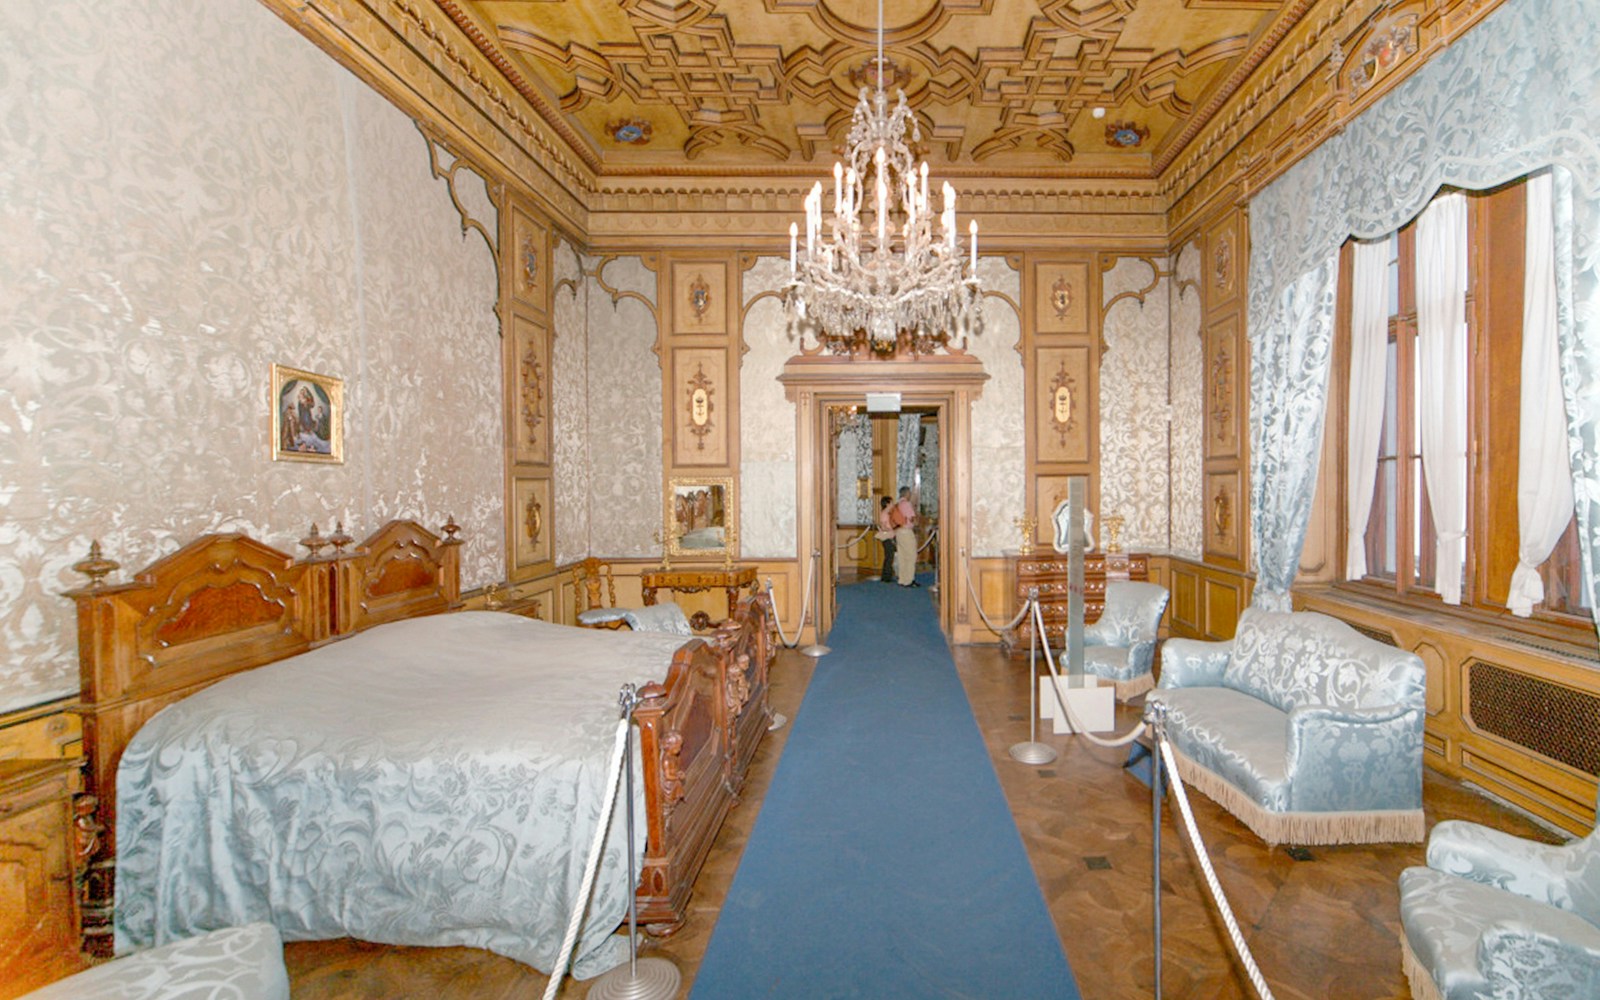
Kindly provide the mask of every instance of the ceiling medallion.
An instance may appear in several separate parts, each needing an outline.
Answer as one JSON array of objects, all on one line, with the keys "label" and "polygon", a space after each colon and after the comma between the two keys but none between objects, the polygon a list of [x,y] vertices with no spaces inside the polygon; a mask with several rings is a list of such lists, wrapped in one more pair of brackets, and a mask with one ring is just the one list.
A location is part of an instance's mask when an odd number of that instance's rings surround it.
[{"label": "ceiling medallion", "polygon": [[1141,145],[1150,135],[1148,127],[1133,121],[1109,123],[1106,127],[1106,141],[1108,145],[1123,148],[1135,148]]},{"label": "ceiling medallion", "polygon": [[650,122],[636,118],[619,120],[608,123],[606,130],[613,140],[621,144],[644,145],[651,141],[653,130]]},{"label": "ceiling medallion", "polygon": [[876,65],[884,70],[866,74],[878,84],[870,101],[866,85],[861,88],[848,137],[847,161],[834,165],[834,199],[825,242],[822,181],[815,184],[805,199],[805,231],[802,245],[797,223],[790,226],[791,277],[783,292],[794,329],[810,332],[828,353],[862,356],[872,353],[924,355],[949,344],[952,335],[977,333],[981,328],[981,291],[977,276],[977,223],[969,222],[970,247],[965,266],[957,244],[956,191],[947,181],[942,186],[943,202],[936,229],[928,189],[928,164],[916,164],[905,134],[909,126],[912,144],[921,140],[919,128],[901,89],[891,115],[882,83],[889,74],[883,54],[883,14],[880,0]]}]

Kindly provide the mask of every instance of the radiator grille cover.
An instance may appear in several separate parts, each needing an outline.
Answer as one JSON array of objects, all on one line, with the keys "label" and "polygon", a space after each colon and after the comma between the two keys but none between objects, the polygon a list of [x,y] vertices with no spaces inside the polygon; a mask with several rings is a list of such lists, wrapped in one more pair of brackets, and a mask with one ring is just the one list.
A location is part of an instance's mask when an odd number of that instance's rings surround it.
[{"label": "radiator grille cover", "polygon": [[1469,664],[1468,716],[1473,725],[1481,731],[1509,741],[1548,758],[1592,775],[1600,774],[1600,697],[1496,665],[1475,661]]}]

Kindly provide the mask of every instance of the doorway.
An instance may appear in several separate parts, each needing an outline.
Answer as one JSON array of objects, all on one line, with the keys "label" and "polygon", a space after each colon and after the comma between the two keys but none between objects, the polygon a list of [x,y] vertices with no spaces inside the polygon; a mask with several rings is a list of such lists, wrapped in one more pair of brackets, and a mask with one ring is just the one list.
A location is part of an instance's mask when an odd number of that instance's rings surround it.
[{"label": "doorway", "polygon": [[[864,413],[867,393],[900,393],[901,413],[916,414],[919,431],[925,417],[936,438],[937,468],[930,493],[938,498],[938,530],[928,544],[926,536],[918,540],[925,559],[939,570],[937,597],[940,627],[948,637],[955,634],[957,622],[966,622],[969,611],[967,595],[959,585],[958,562],[970,549],[971,513],[971,407],[988,377],[977,358],[967,355],[941,355],[914,359],[864,363],[841,357],[816,355],[792,358],[779,378],[797,409],[797,544],[803,578],[808,560],[815,560],[820,598],[812,624],[824,638],[836,616],[834,582],[841,566],[836,537],[839,528],[840,488],[833,420],[853,406]],[[847,498],[855,497],[855,487],[846,487]]]},{"label": "doorway", "polygon": [[936,546],[942,492],[939,471],[945,464],[939,430],[940,414],[937,407],[910,407],[892,411],[873,412],[859,404],[829,407],[833,488],[827,492],[833,501],[834,586],[895,576],[893,566],[885,568],[885,548],[876,535],[885,502],[894,503],[902,487],[909,490],[915,512],[916,560],[919,574],[938,573]]}]

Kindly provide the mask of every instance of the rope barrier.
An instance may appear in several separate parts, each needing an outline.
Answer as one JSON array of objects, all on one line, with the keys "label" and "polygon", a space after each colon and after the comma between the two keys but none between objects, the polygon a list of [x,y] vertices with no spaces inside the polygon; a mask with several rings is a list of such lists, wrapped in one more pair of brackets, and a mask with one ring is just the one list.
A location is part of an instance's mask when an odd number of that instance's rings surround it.
[{"label": "rope barrier", "polygon": [[1261,1000],[1274,1000],[1273,995],[1245,942],[1239,926],[1223,892],[1204,844],[1200,837],[1187,797],[1183,782],[1179,776],[1170,743],[1166,740],[1164,732],[1158,732],[1157,740],[1163,765],[1170,780],[1188,839],[1194,848],[1211,895],[1223,918],[1236,953],[1244,964],[1248,976]]},{"label": "rope barrier", "polygon": [[1051,686],[1056,700],[1075,733],[1083,736],[1096,745],[1109,748],[1118,748],[1133,742],[1148,730],[1148,726],[1142,721],[1125,735],[1109,740],[1102,739],[1087,731],[1071,708],[1069,703],[1063,696],[1060,685],[1061,676],[1056,666],[1042,617],[1040,605],[1031,598],[1028,604],[1032,607],[1036,634],[1041,637],[1047,665],[1055,682]]},{"label": "rope barrier", "polygon": [[[594,883],[615,801],[631,721],[625,714],[618,724],[612,756],[608,782],[600,814],[601,819],[589,851],[580,887],[558,955],[557,964],[552,970],[543,1000],[553,1000],[565,974]],[[633,887],[629,886],[626,891],[633,892]]]},{"label": "rope barrier", "polygon": [[870,525],[862,529],[861,533],[841,544],[835,546],[837,550],[843,550],[848,548],[863,538],[869,533],[874,530]]},{"label": "rope barrier", "polygon": [[930,532],[927,540],[917,550],[919,554],[929,548],[929,547],[937,537],[939,533],[937,527]]},{"label": "rope barrier", "polygon": [[[777,614],[775,601],[773,603],[773,617],[782,645],[787,649],[793,649],[797,645],[809,612],[816,561],[819,553],[814,550],[808,569],[801,615],[797,627],[796,636],[793,642],[789,641],[783,629],[780,616]],[[767,578],[767,591],[770,601],[772,594],[772,578]]]},{"label": "rope barrier", "polygon": [[994,634],[999,636],[1015,627],[1029,611],[1031,601],[1025,602],[1023,606],[1012,620],[1000,628],[996,628],[983,611],[981,603],[971,583],[969,561],[966,557],[965,549],[961,550],[961,558],[963,569],[963,574],[971,601],[985,627]]}]

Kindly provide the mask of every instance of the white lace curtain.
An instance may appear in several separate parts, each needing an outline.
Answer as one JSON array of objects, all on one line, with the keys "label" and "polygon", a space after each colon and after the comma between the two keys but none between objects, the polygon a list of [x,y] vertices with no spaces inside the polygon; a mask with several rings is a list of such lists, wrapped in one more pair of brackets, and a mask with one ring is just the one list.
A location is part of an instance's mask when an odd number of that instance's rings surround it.
[{"label": "white lace curtain", "polygon": [[1419,217],[1416,230],[1417,359],[1418,413],[1422,462],[1435,534],[1435,585],[1445,604],[1460,604],[1465,547],[1467,468],[1467,356],[1465,298],[1467,282],[1467,206],[1465,196],[1455,192],[1435,199]]},{"label": "white lace curtain", "polygon": [[1519,432],[1518,507],[1519,561],[1511,579],[1507,604],[1512,613],[1526,618],[1545,597],[1544,585],[1538,569],[1548,558],[1573,516],[1574,500],[1568,450],[1567,421],[1562,401],[1557,316],[1552,178],[1544,172],[1526,183],[1526,248]]},{"label": "white lace curtain", "polygon": [[1359,580],[1367,574],[1365,537],[1372,507],[1385,406],[1388,348],[1388,266],[1391,255],[1389,241],[1357,242],[1352,249],[1351,357],[1348,402],[1347,465],[1347,530],[1346,579]]}]

